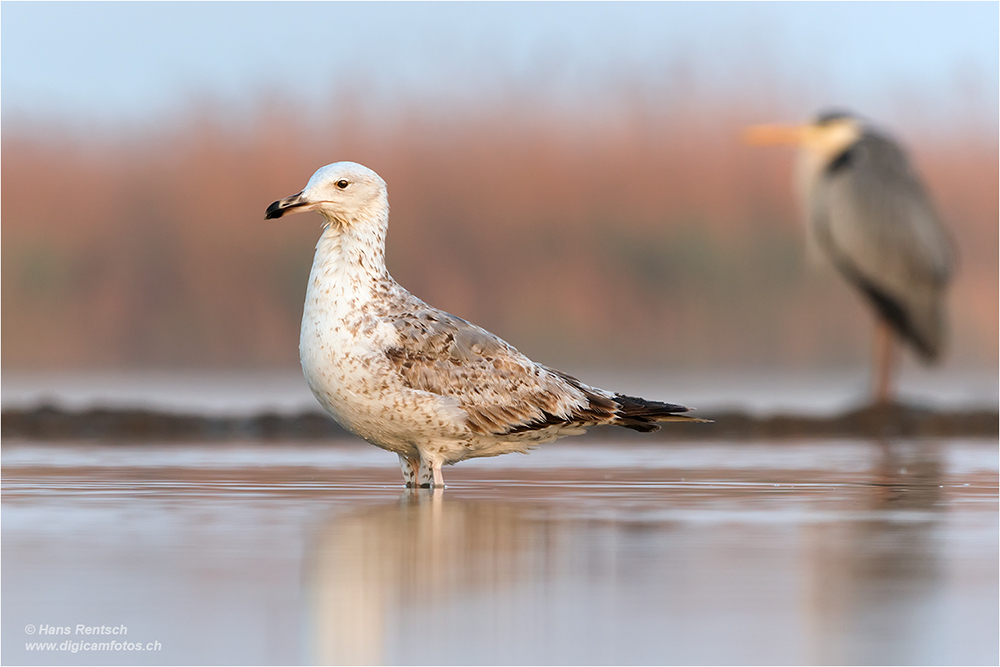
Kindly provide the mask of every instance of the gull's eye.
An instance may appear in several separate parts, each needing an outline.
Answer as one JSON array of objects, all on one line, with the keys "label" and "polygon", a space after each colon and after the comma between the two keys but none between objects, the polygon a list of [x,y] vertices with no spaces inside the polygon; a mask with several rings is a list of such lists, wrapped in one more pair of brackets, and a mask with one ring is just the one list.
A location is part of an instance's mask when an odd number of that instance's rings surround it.
[{"label": "gull's eye", "polygon": [[341,189],[345,189],[349,186],[349,181],[342,179],[336,182],[336,186]]}]

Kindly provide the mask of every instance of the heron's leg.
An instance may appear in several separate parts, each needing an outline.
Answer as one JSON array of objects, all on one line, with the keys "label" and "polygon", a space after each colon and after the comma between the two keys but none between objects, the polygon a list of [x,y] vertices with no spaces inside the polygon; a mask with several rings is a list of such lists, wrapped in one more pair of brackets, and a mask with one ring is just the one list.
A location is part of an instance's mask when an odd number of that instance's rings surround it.
[{"label": "heron's leg", "polygon": [[873,384],[874,402],[879,405],[886,405],[891,403],[893,399],[892,382],[896,353],[895,334],[889,322],[881,317],[877,317],[874,341],[873,376]]},{"label": "heron's leg", "polygon": [[399,460],[406,488],[412,488],[417,486],[417,478],[420,465],[419,459],[413,460],[407,458],[402,454],[398,454]]}]

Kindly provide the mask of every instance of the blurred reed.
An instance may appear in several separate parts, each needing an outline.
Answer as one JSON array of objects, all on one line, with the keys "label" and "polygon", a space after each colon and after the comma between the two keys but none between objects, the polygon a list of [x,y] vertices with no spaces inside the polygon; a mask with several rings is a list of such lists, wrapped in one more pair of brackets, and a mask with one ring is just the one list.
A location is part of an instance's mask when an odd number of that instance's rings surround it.
[{"label": "blurred reed", "polygon": [[[772,103],[693,102],[671,105],[640,98],[601,114],[534,109],[522,100],[450,110],[419,105],[367,110],[360,95],[346,95],[315,116],[267,100],[235,121],[223,109],[202,106],[156,130],[84,133],[54,126],[8,123],[2,138],[2,359],[7,368],[294,367],[297,363],[298,323],[319,217],[264,222],[263,211],[271,201],[298,191],[317,166],[339,160],[355,160],[376,169],[388,182],[392,211],[387,260],[395,278],[428,302],[482,325],[546,364],[585,364],[591,355],[609,364],[650,367],[820,367],[867,361],[870,323],[859,301],[835,275],[808,266],[791,185],[791,153],[747,148],[739,139],[744,125],[763,120],[799,120]],[[960,268],[951,296],[951,363],[996,365],[998,329],[998,150],[996,130],[974,124],[904,137],[959,247]]]}]

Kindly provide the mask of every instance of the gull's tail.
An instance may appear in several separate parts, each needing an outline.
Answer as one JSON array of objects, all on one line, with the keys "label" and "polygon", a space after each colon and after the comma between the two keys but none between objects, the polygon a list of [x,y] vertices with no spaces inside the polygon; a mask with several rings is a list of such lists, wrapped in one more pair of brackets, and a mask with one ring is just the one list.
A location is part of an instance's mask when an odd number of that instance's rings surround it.
[{"label": "gull's tail", "polygon": [[643,432],[655,431],[659,429],[658,422],[708,422],[712,421],[682,414],[689,411],[688,407],[618,394],[616,394],[614,400],[618,408],[615,418],[612,424]]}]

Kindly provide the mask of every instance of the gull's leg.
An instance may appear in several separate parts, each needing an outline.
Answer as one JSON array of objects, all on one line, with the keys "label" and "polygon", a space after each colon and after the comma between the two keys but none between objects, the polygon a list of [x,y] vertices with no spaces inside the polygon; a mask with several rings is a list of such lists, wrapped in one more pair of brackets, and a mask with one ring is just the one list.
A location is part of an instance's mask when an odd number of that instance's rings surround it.
[{"label": "gull's leg", "polygon": [[874,341],[873,370],[873,383],[874,403],[881,405],[886,405],[892,402],[892,377],[896,353],[895,335],[890,324],[883,317],[877,317]]},{"label": "gull's leg", "polygon": [[413,488],[417,486],[417,476],[420,465],[419,461],[414,461],[405,457],[402,453],[398,455],[402,473],[404,478],[405,486],[408,488]]},{"label": "gull's leg", "polygon": [[418,485],[422,488],[428,488],[432,486],[433,482],[433,474],[432,469],[424,459],[421,459],[419,466],[418,479]]},{"label": "gull's leg", "polygon": [[443,479],[443,476],[441,468],[442,466],[441,462],[437,462],[432,465],[433,479],[433,485],[436,490],[442,490],[445,486]]}]

